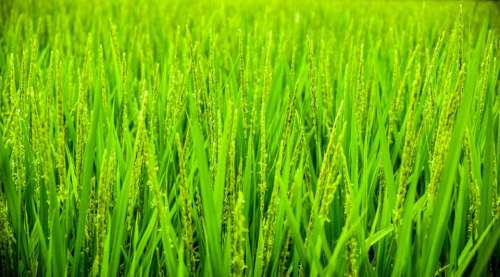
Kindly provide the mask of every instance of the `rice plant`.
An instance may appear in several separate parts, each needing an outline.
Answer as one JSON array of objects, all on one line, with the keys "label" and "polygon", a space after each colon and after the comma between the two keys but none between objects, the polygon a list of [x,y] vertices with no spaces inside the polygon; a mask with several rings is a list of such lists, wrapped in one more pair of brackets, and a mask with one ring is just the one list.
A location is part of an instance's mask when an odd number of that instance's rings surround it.
[{"label": "rice plant", "polygon": [[500,194],[498,182],[500,167],[500,10],[495,3],[482,1],[392,1],[384,2],[280,1],[98,0],[4,0],[0,5],[0,275],[5,276],[425,276],[500,276]]}]

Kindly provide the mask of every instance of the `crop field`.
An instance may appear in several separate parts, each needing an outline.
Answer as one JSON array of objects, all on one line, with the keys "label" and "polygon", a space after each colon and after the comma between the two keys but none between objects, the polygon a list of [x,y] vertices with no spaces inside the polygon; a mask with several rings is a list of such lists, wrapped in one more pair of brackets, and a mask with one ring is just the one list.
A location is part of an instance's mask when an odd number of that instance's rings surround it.
[{"label": "crop field", "polygon": [[469,1],[291,1],[89,0],[2,0],[0,4],[0,276],[475,276],[500,276],[500,9],[497,2]]}]

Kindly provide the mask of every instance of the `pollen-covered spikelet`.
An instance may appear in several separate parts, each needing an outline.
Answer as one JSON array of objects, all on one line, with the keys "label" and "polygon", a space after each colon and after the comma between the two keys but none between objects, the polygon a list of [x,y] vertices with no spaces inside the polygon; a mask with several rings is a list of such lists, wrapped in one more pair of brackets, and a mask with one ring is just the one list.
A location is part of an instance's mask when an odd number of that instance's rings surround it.
[{"label": "pollen-covered spikelet", "polygon": [[256,136],[258,129],[260,120],[258,118],[259,114],[258,113],[258,105],[259,95],[260,95],[256,89],[254,92],[253,90],[252,107],[250,113],[251,117],[250,119],[249,134],[250,138],[254,139]]},{"label": "pollen-covered spikelet", "polygon": [[236,151],[237,131],[239,116],[238,110],[239,109],[235,108],[232,119],[229,149],[229,158],[228,162],[229,172],[228,170],[229,176],[229,185],[231,188],[230,194],[230,198],[233,199],[230,204],[233,205],[236,198],[237,185],[236,157]]},{"label": "pollen-covered spikelet", "polygon": [[[283,276],[287,276],[287,266],[289,262],[290,258],[291,248],[293,247],[291,235],[290,235],[288,231],[285,236],[284,244],[280,254],[280,260],[279,269],[280,267],[279,273]],[[288,219],[285,219],[285,226],[286,224],[286,220]]]},{"label": "pollen-covered spikelet", "polygon": [[500,215],[500,201],[499,203],[500,198],[498,192],[498,180],[497,161],[497,157],[496,155],[492,155],[492,178],[493,178],[491,186],[492,212],[492,216],[496,221]]},{"label": "pollen-covered spikelet", "polygon": [[348,269],[347,276],[351,277],[355,277],[359,276],[359,258],[360,254],[359,251],[360,251],[357,239],[353,237],[349,240],[348,245]]},{"label": "pollen-covered spikelet", "polygon": [[26,184],[26,170],[24,162],[25,158],[25,149],[23,141],[23,129],[24,123],[22,106],[20,92],[16,87],[14,61],[14,56],[11,54],[8,59],[9,92],[10,97],[11,109],[10,115],[11,119],[7,129],[7,142],[12,148],[12,155],[10,161],[10,168],[17,193],[18,191],[21,195],[24,192]]},{"label": "pollen-covered spikelet", "polygon": [[[455,114],[457,113],[463,88],[464,72],[464,65],[458,74],[456,88],[450,93],[446,94],[443,104],[443,107],[440,114],[434,147],[432,155],[431,166],[431,175],[427,190],[428,196],[427,200],[428,207],[432,206],[436,195],[437,187],[441,177],[444,166],[446,155],[447,155],[453,129]],[[448,88],[448,85],[444,86]]]},{"label": "pollen-covered spikelet", "polygon": [[[156,63],[154,68],[154,76],[152,86],[152,91],[150,101],[150,107],[152,107],[148,110],[149,124],[150,132],[153,134],[159,134],[159,112],[158,108],[159,94],[159,89],[160,67],[158,63]],[[153,135],[151,138],[153,139],[152,144],[153,142],[156,146],[158,142],[157,136]]]},{"label": "pollen-covered spikelet", "polygon": [[500,196],[497,195],[496,199],[493,199],[494,203],[494,207],[493,214],[494,212],[493,219],[494,221],[500,220]]},{"label": "pollen-covered spikelet", "polygon": [[6,89],[6,86],[4,82],[4,78],[1,74],[0,77],[0,116],[2,119],[8,117],[8,113],[10,112],[8,92],[8,89]]},{"label": "pollen-covered spikelet", "polygon": [[489,40],[491,40],[491,34],[490,32],[486,44],[488,48],[486,54],[486,55],[481,64],[479,85],[478,86],[478,91],[474,94],[477,98],[477,102],[478,108],[477,112],[475,114],[477,118],[476,119],[477,122],[480,122],[484,113],[486,98],[488,87],[490,68],[490,62],[493,54],[493,43]]},{"label": "pollen-covered spikelet", "polygon": [[208,83],[208,90],[206,104],[207,125],[208,133],[208,137],[210,144],[209,153],[210,173],[213,180],[215,177],[216,160],[217,144],[217,139],[216,130],[217,126],[216,117],[216,95],[215,91],[217,90],[216,86],[217,84],[216,80],[215,63],[215,51],[216,47],[215,43],[217,38],[215,35],[215,38],[211,38],[211,47],[210,47],[207,65],[208,65],[208,77],[207,75]]},{"label": "pollen-covered spikelet", "polygon": [[404,107],[403,99],[404,97],[405,87],[406,81],[411,71],[411,68],[420,50],[420,45],[417,45],[412,51],[407,64],[403,75],[399,81],[399,85],[397,88],[396,95],[392,104],[389,111],[389,119],[388,136],[390,145],[393,141],[395,134],[399,129],[400,119],[400,115]]},{"label": "pollen-covered spikelet", "polygon": [[27,73],[26,93],[25,102],[26,107],[25,118],[28,126],[28,138],[30,143],[33,156],[33,172],[35,180],[34,189],[35,198],[39,199],[40,186],[43,182],[41,165],[42,161],[40,157],[40,148],[40,138],[38,137],[40,122],[37,99],[35,95],[34,86],[38,87],[41,85],[37,82],[35,85],[36,78],[36,74],[39,74],[39,70],[37,65],[38,45],[36,39],[31,39],[31,55],[29,67],[29,71]]},{"label": "pollen-covered spikelet", "polygon": [[112,199],[112,186],[114,182],[114,178],[116,173],[116,158],[114,152],[109,155],[106,149],[103,155],[103,160],[100,171],[99,181],[96,188],[97,192],[96,211],[94,222],[95,226],[96,244],[96,252],[93,265],[93,270],[97,269],[101,266],[104,250],[104,242],[106,238],[108,227],[108,217]]},{"label": "pollen-covered spikelet", "polygon": [[468,228],[469,234],[473,239],[477,239],[478,235],[479,215],[481,203],[480,196],[480,190],[479,186],[478,181],[474,174],[472,159],[472,143],[468,127],[465,131],[465,135],[464,137],[465,143],[464,145],[466,161],[468,166],[468,173],[467,171],[469,182],[469,192],[470,202],[468,211],[469,223]]},{"label": "pollen-covered spikelet", "polygon": [[134,151],[132,169],[132,173],[131,177],[129,181],[128,204],[127,219],[127,230],[131,230],[132,226],[132,220],[134,216],[140,189],[139,186],[141,175],[144,163],[144,145],[146,138],[146,133],[145,122],[147,102],[148,96],[148,92],[144,90],[141,107],[137,120],[138,124],[134,146]]},{"label": "pollen-covered spikelet", "polygon": [[272,40],[272,33],[269,33],[268,43],[265,56],[264,77],[262,88],[260,118],[259,130],[260,132],[259,148],[260,154],[259,163],[260,167],[259,200],[261,217],[264,210],[265,195],[267,190],[267,161],[268,157],[267,148],[266,120],[266,116],[268,97],[270,86],[271,76],[270,55]]},{"label": "pollen-covered spikelet", "polygon": [[321,221],[321,224],[323,224],[330,221],[330,214],[329,216],[330,207],[342,178],[342,175],[339,168],[338,161],[340,154],[341,149],[345,131],[343,128],[340,135],[339,143],[337,143],[335,153],[332,160],[334,164],[336,173],[330,172],[329,173],[325,187],[322,201],[321,202],[319,210],[319,217]]},{"label": "pollen-covered spikelet", "polygon": [[[353,219],[353,212],[352,214],[353,206],[353,194],[351,186],[352,186],[349,176],[345,154],[341,151],[341,160],[343,165],[344,171],[344,175],[345,193],[344,195],[345,199],[344,208],[345,222],[345,226],[351,226]],[[347,276],[358,276],[359,260],[359,250],[357,238],[353,234],[348,241],[347,246],[347,253],[346,253],[348,261],[347,270]]]},{"label": "pollen-covered spikelet", "polygon": [[295,98],[296,96],[295,89],[290,90],[287,86],[285,89],[287,93],[285,94],[289,95],[288,99],[288,103],[286,116],[286,120],[284,130],[282,134],[282,140],[288,141],[289,138],[292,131],[293,117],[295,109]]},{"label": "pollen-covered spikelet", "polygon": [[339,183],[342,170],[342,166],[340,162],[341,145],[344,138],[345,125],[340,121],[343,116],[344,104],[342,102],[337,112],[335,120],[330,132],[327,146],[320,169],[319,175],[317,181],[317,186],[307,229],[305,241],[306,246],[309,242],[309,235],[312,234],[314,225],[318,218],[321,225],[328,221],[328,215],[329,207],[333,198]]},{"label": "pollen-covered spikelet", "polygon": [[271,194],[271,198],[267,207],[265,213],[261,213],[262,217],[258,241],[258,247],[256,255],[257,260],[259,265],[265,268],[269,261],[271,257],[274,239],[275,226],[276,222],[275,222],[277,214],[277,209],[279,205],[279,191],[281,174],[281,170],[283,159],[283,155],[284,143],[280,144],[279,156],[277,159],[275,170],[274,181]]},{"label": "pollen-covered spikelet", "polygon": [[87,87],[87,77],[85,72],[79,76],[79,87],[77,103],[76,126],[76,142],[75,149],[76,154],[75,160],[76,174],[79,178],[83,161],[83,156],[87,135],[89,123],[89,114],[87,106],[87,95],[86,91]]},{"label": "pollen-covered spikelet", "polygon": [[[97,203],[96,181],[96,177],[92,176],[90,183],[89,193],[88,214],[86,221],[84,233],[85,233],[85,240],[84,251],[88,254],[92,253],[95,240],[95,219]],[[80,202],[77,203],[80,205]]]},{"label": "pollen-covered spikelet", "polygon": [[[28,49],[27,47],[23,47],[21,57],[20,68],[18,78],[19,90],[23,92],[26,91],[27,87],[28,68],[29,58]],[[22,105],[26,102],[24,102],[25,98],[25,94],[21,95]]]},{"label": "pollen-covered spikelet", "polygon": [[457,37],[455,53],[459,68],[464,68],[464,20],[463,7],[460,3],[459,8],[458,16],[456,20],[456,27],[454,31],[457,32]]},{"label": "pollen-covered spikelet", "polygon": [[232,246],[232,276],[243,276],[245,272],[246,266],[245,258],[246,238],[247,229],[246,222],[244,214],[244,207],[245,203],[243,194],[240,190],[237,195],[237,199],[233,211],[233,219]]},{"label": "pollen-covered spikelet", "polygon": [[[301,169],[296,166],[299,164],[301,158],[304,155],[303,151],[293,151],[290,160],[290,176],[293,176]],[[294,136],[295,146],[300,147],[302,147],[303,143],[302,140],[303,136],[298,136],[298,132],[294,131]],[[293,137],[289,135],[285,137],[288,138]],[[291,126],[294,123],[290,123]],[[293,118],[293,116],[291,120],[292,122]]]},{"label": "pollen-covered spikelet", "polygon": [[320,71],[322,96],[322,104],[325,108],[325,112],[328,114],[332,112],[335,102],[333,98],[332,87],[332,80],[330,71],[331,67],[330,54],[328,49],[327,51],[327,46],[328,42],[321,40],[321,52],[320,57],[321,57],[320,61],[321,69]]},{"label": "pollen-covered spikelet", "polygon": [[[290,262],[291,257],[290,256],[294,247],[291,232],[288,230],[286,230],[284,242],[283,246],[281,250],[280,257],[279,273],[283,276],[288,276],[288,266]],[[289,175],[295,176],[289,189],[288,193],[288,200],[291,204],[297,201],[295,197],[295,189],[301,181],[301,178],[303,178],[303,172],[301,172],[301,166],[297,166],[299,162],[295,161],[292,161],[290,167],[291,168],[296,168],[294,173]],[[303,153],[300,151],[295,151],[294,156],[291,158],[294,159],[299,160],[298,156],[303,157]],[[284,226],[288,226],[289,217],[285,217],[283,224]],[[300,140],[297,144],[300,145]]]},{"label": "pollen-covered spikelet", "polygon": [[366,125],[366,114],[368,107],[368,94],[365,83],[365,76],[364,69],[365,65],[364,56],[364,44],[361,44],[359,52],[358,72],[356,88],[357,92],[356,115],[357,124],[359,129],[360,136],[363,137],[365,133]]},{"label": "pollen-covered spikelet", "polygon": [[281,179],[284,150],[284,142],[282,142],[280,146],[279,152],[276,163],[275,170],[274,180],[269,205],[265,215],[263,230],[265,242],[264,245],[264,255],[263,264],[266,265],[270,262],[271,256],[275,241],[276,221],[279,204],[279,195],[281,184]]},{"label": "pollen-covered spikelet", "polygon": [[[308,233],[312,232],[312,227],[314,223],[315,215],[322,209],[321,205],[329,205],[325,202],[326,198],[334,195],[335,194],[337,182],[336,183],[337,175],[341,175],[341,169],[339,161],[339,156],[344,137],[345,124],[342,124],[341,118],[343,118],[344,108],[343,101],[340,105],[328,138],[328,142],[319,173],[317,184],[316,193],[313,205],[313,214],[309,220]],[[320,212],[319,218],[322,223],[326,222],[328,217],[326,213],[328,207],[323,207],[323,216]],[[328,195],[329,192],[332,195]]]},{"label": "pollen-covered spikelet", "polygon": [[243,137],[247,138],[248,126],[248,101],[249,103],[248,94],[248,74],[246,58],[246,54],[244,46],[245,45],[243,37],[243,33],[240,28],[238,31],[238,40],[239,62],[239,88],[241,100],[242,117]]},{"label": "pollen-covered spikelet", "polygon": [[403,206],[405,199],[409,178],[413,170],[414,156],[416,151],[417,141],[415,137],[416,133],[415,118],[415,113],[417,102],[417,94],[420,84],[420,65],[417,63],[416,74],[411,90],[407,113],[406,124],[406,131],[404,141],[401,165],[399,169],[398,182],[398,189],[396,201],[396,206],[394,212],[394,221],[397,225],[401,216]]},{"label": "pollen-covered spikelet", "polygon": [[179,186],[181,202],[181,211],[182,231],[183,229],[182,238],[184,243],[188,250],[188,256],[190,268],[194,271],[197,259],[194,246],[193,244],[194,234],[193,213],[194,215],[192,199],[189,190],[186,173],[186,166],[184,153],[184,147],[181,142],[178,132],[175,137],[177,148],[178,157],[179,165],[179,175],[180,179]]},{"label": "pollen-covered spikelet", "polygon": [[317,68],[314,56],[314,48],[313,41],[309,36],[307,39],[307,48],[308,54],[307,58],[308,68],[308,73],[310,81],[311,99],[312,97],[311,106],[311,115],[312,119],[313,129],[317,137],[318,135],[317,119],[318,113],[318,91],[317,84],[318,86],[317,75]]},{"label": "pollen-covered spikelet", "polygon": [[66,151],[65,140],[65,134],[64,111],[65,102],[63,93],[62,84],[63,83],[62,62],[59,50],[56,50],[54,54],[54,65],[55,73],[54,77],[56,108],[56,164],[58,175],[58,180],[59,184],[58,189],[58,196],[60,201],[64,202],[66,198],[65,174],[66,168],[65,163],[66,165],[65,155]]},{"label": "pollen-covered spikelet", "polygon": [[34,94],[33,86],[28,89],[30,111],[31,115],[30,126],[30,142],[32,147],[33,153],[33,165],[36,184],[35,185],[35,194],[37,199],[39,197],[39,193],[40,185],[44,182],[43,177],[44,174],[42,165],[43,161],[42,155],[41,153],[44,149],[41,145],[42,140],[41,135],[41,121],[38,101],[38,96]]},{"label": "pollen-covered spikelet", "polygon": [[43,182],[48,185],[53,167],[52,154],[48,150],[51,146],[49,131],[50,117],[50,111],[48,107],[48,98],[46,94],[38,92],[39,93],[34,93],[33,114],[33,124],[32,128],[33,132],[33,144],[35,159],[35,166],[38,168],[39,174],[37,178],[40,186]]},{"label": "pollen-covered spikelet", "polygon": [[[296,121],[298,125],[298,135],[299,137],[298,146],[302,148],[303,149],[307,149],[308,145],[308,143],[306,137],[306,132],[301,118],[298,112],[296,110],[295,115]],[[312,177],[310,172],[311,168],[311,167],[310,163],[304,163],[303,174],[304,172],[304,178],[305,184],[309,184],[313,178]],[[305,158],[311,160],[312,158],[311,153],[308,151],[303,151],[303,158]]]},{"label": "pollen-covered spikelet", "polygon": [[[121,136],[120,141],[123,145],[126,136],[129,132],[129,106],[130,96],[128,88],[128,80],[127,67],[126,56],[127,55],[123,54],[121,66],[122,78],[122,92],[121,121]],[[172,105],[168,105],[169,107]],[[169,117],[166,118],[169,119]]]},{"label": "pollen-covered spikelet", "polygon": [[38,58],[38,42],[36,38],[31,39],[31,54],[28,77],[27,90],[28,113],[26,121],[29,122],[29,139],[31,144],[31,148],[33,152],[33,161],[35,180],[35,197],[39,198],[40,187],[44,180],[44,172],[43,163],[47,163],[49,161],[43,159],[43,154],[47,149],[43,144],[45,139],[42,128],[43,122],[46,120],[42,111],[43,107],[42,94],[34,89],[42,86],[40,78],[41,71],[37,60]]},{"label": "pollen-covered spikelet", "polygon": [[0,273],[4,276],[8,276],[14,272],[14,258],[15,260],[14,251],[14,246],[15,240],[11,225],[9,221],[7,204],[5,200],[1,194],[0,197]]},{"label": "pollen-covered spikelet", "polygon": [[[231,217],[231,211],[233,208],[236,198],[236,163],[235,165],[236,157],[236,137],[238,114],[237,109],[235,109],[232,114],[230,127],[231,131],[229,138],[229,150],[227,164],[228,169],[226,179],[226,185],[224,189],[224,209],[223,218],[224,222],[229,229],[229,221]],[[230,102],[228,105],[231,110],[232,104]]]},{"label": "pollen-covered spikelet", "polygon": [[429,63],[426,68],[426,72],[425,76],[423,80],[423,86],[422,91],[426,98],[424,106],[423,119],[423,125],[428,131],[431,127],[431,124],[434,118],[435,114],[435,104],[434,85],[433,87],[435,70],[437,68],[439,55],[444,41],[445,33],[443,32],[440,36],[433,51],[432,57]]},{"label": "pollen-covered spikelet", "polygon": [[218,124],[217,119],[217,114],[215,110],[215,96],[210,96],[207,106],[208,122],[208,136],[210,143],[209,153],[210,153],[209,157],[210,169],[211,178],[215,181],[215,174],[217,157],[218,141],[219,143],[217,132],[217,128]]},{"label": "pollen-covered spikelet", "polygon": [[[449,107],[451,101],[452,93],[449,92],[451,85],[452,72],[448,71],[447,77],[442,77],[444,80],[443,90],[444,92],[440,104],[437,125],[433,135],[434,140],[432,141],[430,145],[432,149],[431,164],[436,164],[432,168],[433,171],[438,172],[437,167],[441,166],[443,165],[439,165],[444,161],[439,161],[442,157],[436,154],[442,152],[444,146],[443,141],[445,142],[448,138],[449,129],[447,115]],[[442,148],[438,148],[439,145]],[[440,143],[437,141],[440,140]]]},{"label": "pollen-covered spikelet", "polygon": [[105,62],[103,46],[101,45],[99,46],[98,59],[98,67],[99,77],[100,87],[100,91],[102,98],[103,108],[108,109],[110,104],[109,101],[109,92],[108,79],[106,75]]},{"label": "pollen-covered spikelet", "polygon": [[396,48],[393,52],[392,76],[391,77],[392,85],[391,89],[395,92],[397,91],[399,83],[400,77],[400,66],[399,53],[397,49]]},{"label": "pollen-covered spikelet", "polygon": [[[342,174],[344,185],[345,192],[344,195],[344,206],[345,226],[352,226],[354,218],[353,207],[353,185],[351,181],[346,155],[345,155],[344,151],[340,151],[339,163],[341,164],[342,170]],[[355,233],[349,239],[347,245],[347,253],[346,253],[348,261],[347,270],[347,276],[359,276],[359,259],[360,251]]]},{"label": "pollen-covered spikelet", "polygon": [[215,150],[213,160],[214,161],[213,168],[213,177],[215,181],[216,175],[217,164],[219,161],[219,153],[224,150],[223,149],[223,123],[222,112],[220,108],[218,108],[216,112],[215,132],[214,137],[215,135],[216,147],[213,149]]},{"label": "pollen-covered spikelet", "polygon": [[[349,177],[347,170],[347,165],[346,158],[343,152],[341,154],[344,167],[344,174],[345,192],[344,214],[346,219],[345,226],[350,226],[353,220],[353,216],[354,216],[352,212],[353,208],[353,194]],[[359,270],[359,258],[360,252],[357,239],[355,235],[352,235],[347,244],[347,255],[348,263],[347,272],[347,276],[355,277],[359,275],[358,268]]]}]

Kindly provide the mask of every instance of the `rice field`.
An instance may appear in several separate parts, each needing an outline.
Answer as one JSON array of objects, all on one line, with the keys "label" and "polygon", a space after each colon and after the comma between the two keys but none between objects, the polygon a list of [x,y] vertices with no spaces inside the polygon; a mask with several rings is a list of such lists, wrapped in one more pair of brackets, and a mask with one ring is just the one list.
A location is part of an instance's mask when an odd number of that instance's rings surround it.
[{"label": "rice field", "polygon": [[378,1],[372,2],[292,1],[88,0],[5,0],[0,3],[0,276],[469,276],[500,276],[500,191],[498,186],[500,166],[500,10],[497,3],[482,1]]}]

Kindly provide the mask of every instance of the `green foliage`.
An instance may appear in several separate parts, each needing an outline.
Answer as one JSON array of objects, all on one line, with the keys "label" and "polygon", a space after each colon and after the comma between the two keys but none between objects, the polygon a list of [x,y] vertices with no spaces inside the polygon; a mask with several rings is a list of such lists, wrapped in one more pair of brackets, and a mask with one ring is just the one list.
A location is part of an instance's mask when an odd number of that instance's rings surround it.
[{"label": "green foliage", "polygon": [[0,275],[45,276],[183,276],[188,275],[233,276],[483,276],[500,274],[500,193],[498,183],[500,168],[500,39],[496,4],[485,2],[403,2],[257,1],[171,1],[31,0],[11,1],[0,9],[0,250]]}]

